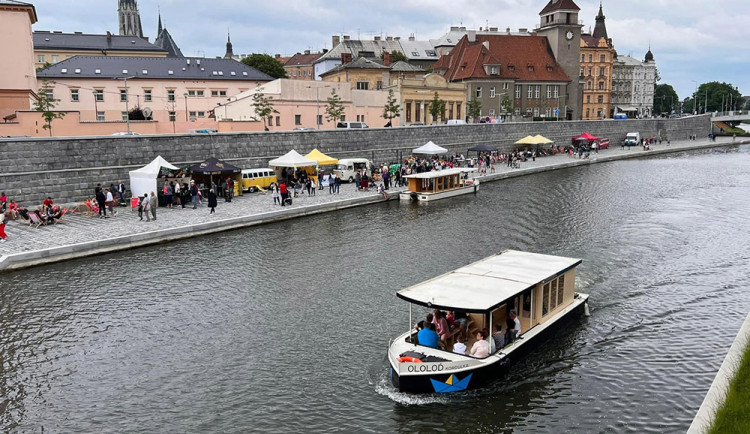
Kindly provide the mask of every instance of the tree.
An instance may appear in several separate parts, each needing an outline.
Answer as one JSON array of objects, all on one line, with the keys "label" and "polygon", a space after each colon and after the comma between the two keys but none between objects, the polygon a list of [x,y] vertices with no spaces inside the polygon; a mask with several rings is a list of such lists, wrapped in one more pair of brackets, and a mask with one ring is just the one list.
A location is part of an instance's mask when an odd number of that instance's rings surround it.
[{"label": "tree", "polygon": [[267,54],[262,54],[254,53],[240,60],[241,62],[246,65],[254,68],[274,78],[288,78],[283,64],[273,57]]},{"label": "tree", "polygon": [[432,117],[434,123],[440,119],[442,120],[445,111],[446,103],[444,100],[440,99],[438,92],[436,91],[433,98],[430,102],[429,111]]},{"label": "tree", "polygon": [[333,121],[335,124],[343,115],[345,109],[340,96],[337,94],[335,89],[332,89],[331,96],[327,100],[327,105],[325,109],[326,117],[328,121]]},{"label": "tree", "polygon": [[746,110],[750,110],[750,99],[747,99],[746,101],[743,109]]},{"label": "tree", "polygon": [[475,119],[479,117],[481,113],[482,107],[482,103],[474,95],[467,104],[467,116],[471,119]]},{"label": "tree", "polygon": [[697,92],[693,96],[697,103],[698,112],[700,113],[727,110],[737,110],[742,104],[742,96],[738,89],[731,84],[722,82],[722,83],[714,81],[706,83],[700,85]]},{"label": "tree", "polygon": [[[404,53],[394,50],[389,53],[392,55],[392,62],[394,63],[400,61],[408,62],[408,60]],[[386,51],[382,51],[380,58],[384,59]]]},{"label": "tree", "polygon": [[141,108],[137,106],[136,106],[128,112],[128,116],[129,120],[147,120],[145,115]]},{"label": "tree", "polygon": [[268,131],[268,126],[266,123],[267,118],[274,113],[279,113],[274,107],[272,102],[272,98],[266,96],[262,87],[258,87],[256,91],[252,98],[254,110],[256,116],[262,118],[264,123],[264,130]]},{"label": "tree", "polygon": [[389,89],[388,95],[386,103],[384,107],[384,111],[382,117],[388,120],[388,124],[391,124],[392,119],[398,117],[400,114],[400,106],[394,95],[393,89]]},{"label": "tree", "polygon": [[54,109],[56,105],[60,100],[54,98],[53,93],[53,89],[48,80],[43,80],[42,86],[37,93],[37,98],[34,104],[34,110],[40,112],[46,123],[43,127],[43,129],[49,130],[49,135],[52,136],[52,121],[55,119],[62,119],[66,114],[62,112],[55,112]]},{"label": "tree", "polygon": [[678,95],[671,85],[667,84],[658,84],[655,88],[653,114],[671,114],[675,106],[679,101]]},{"label": "tree", "polygon": [[501,112],[505,114],[509,114],[512,113],[513,109],[513,105],[512,101],[509,96],[505,94],[502,99],[501,106]]}]

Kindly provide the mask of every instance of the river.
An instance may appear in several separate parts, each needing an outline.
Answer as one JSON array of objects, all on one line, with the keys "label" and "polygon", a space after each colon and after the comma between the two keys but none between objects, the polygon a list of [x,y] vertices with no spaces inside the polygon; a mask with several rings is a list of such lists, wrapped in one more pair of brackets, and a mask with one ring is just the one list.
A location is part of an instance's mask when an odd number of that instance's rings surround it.
[{"label": "river", "polygon": [[[750,206],[750,147],[745,146],[559,170],[482,185],[480,193],[421,206],[395,202],[363,207],[119,253],[33,268],[0,276],[0,426],[4,431],[65,432],[522,432],[685,432],[750,307],[750,231],[746,230]],[[500,380],[483,389],[450,395],[418,396],[397,393],[388,383],[386,353],[388,340],[408,327],[408,305],[394,296],[397,290],[508,248],[583,258],[576,284],[578,291],[591,294],[591,314],[552,336]]]}]

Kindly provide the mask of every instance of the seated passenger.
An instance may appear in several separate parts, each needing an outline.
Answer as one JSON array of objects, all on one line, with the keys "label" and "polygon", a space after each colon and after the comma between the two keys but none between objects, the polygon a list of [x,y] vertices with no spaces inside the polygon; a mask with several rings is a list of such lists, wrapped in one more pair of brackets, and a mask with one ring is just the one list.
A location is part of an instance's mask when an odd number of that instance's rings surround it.
[{"label": "seated passenger", "polygon": [[500,324],[493,324],[492,344],[491,353],[495,353],[496,351],[500,350],[504,347],[505,343],[505,339]]},{"label": "seated passenger", "polygon": [[512,318],[508,317],[506,319],[505,345],[512,343],[515,339],[515,334],[513,330],[515,326],[515,323]]},{"label": "seated passenger", "polygon": [[489,357],[490,353],[490,344],[485,340],[487,336],[487,330],[481,330],[477,332],[476,337],[477,340],[472,347],[470,356],[478,358],[484,358]]},{"label": "seated passenger", "polygon": [[446,342],[451,335],[450,329],[446,320],[443,312],[436,309],[434,312],[434,316],[433,323],[435,324],[437,333],[440,337],[441,341]]},{"label": "seated passenger", "polygon": [[425,346],[438,349],[439,336],[435,330],[435,325],[431,323],[427,327],[423,328],[417,335],[417,337],[419,344]]},{"label": "seated passenger", "polygon": [[454,323],[459,326],[460,332],[460,336],[464,339],[468,338],[467,333],[469,322],[470,322],[466,312],[458,310],[453,312]]},{"label": "seated passenger", "polygon": [[463,339],[459,339],[453,346],[453,353],[464,355],[466,354],[467,347],[466,346]]}]

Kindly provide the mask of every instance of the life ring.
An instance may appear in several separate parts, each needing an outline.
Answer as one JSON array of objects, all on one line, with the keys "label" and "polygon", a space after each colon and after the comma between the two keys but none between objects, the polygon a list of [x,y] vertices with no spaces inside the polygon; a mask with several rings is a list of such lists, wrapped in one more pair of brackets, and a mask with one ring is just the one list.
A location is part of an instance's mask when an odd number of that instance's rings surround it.
[{"label": "life ring", "polygon": [[417,358],[408,356],[403,356],[405,357],[400,357],[398,360],[399,363],[409,362],[414,363],[423,363],[422,360]]}]

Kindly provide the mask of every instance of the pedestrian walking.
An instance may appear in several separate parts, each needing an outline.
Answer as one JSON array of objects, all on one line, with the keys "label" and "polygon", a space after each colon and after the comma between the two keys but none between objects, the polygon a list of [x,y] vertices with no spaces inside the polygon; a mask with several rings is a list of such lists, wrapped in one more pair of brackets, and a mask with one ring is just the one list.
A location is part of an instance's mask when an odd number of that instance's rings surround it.
[{"label": "pedestrian walking", "polygon": [[197,207],[199,199],[199,190],[196,184],[195,185],[195,181],[191,180],[190,185],[190,189],[189,191],[192,197],[192,199],[193,209],[197,209]]},{"label": "pedestrian walking", "polygon": [[339,194],[341,182],[341,178],[339,177],[335,177],[334,180],[334,192],[337,194]]},{"label": "pedestrian walking", "polygon": [[100,185],[96,189],[96,201],[98,205],[99,209],[99,214],[100,218],[107,218],[106,211],[106,198],[105,194]]},{"label": "pedestrian walking", "polygon": [[279,189],[279,185],[277,183],[273,182],[270,186],[271,191],[275,206],[278,202],[278,204],[281,205]]},{"label": "pedestrian walking", "polygon": [[109,209],[110,215],[113,216],[115,215],[114,206],[115,203],[112,191],[108,188],[106,191],[106,203]]},{"label": "pedestrian walking", "polygon": [[329,177],[329,194],[333,194],[335,191],[335,181],[337,178],[335,174],[336,173],[331,173],[331,174]]},{"label": "pedestrian walking", "polygon": [[284,207],[288,196],[288,190],[286,185],[283,181],[279,186],[279,189],[281,201],[281,206]]},{"label": "pedestrian walking", "polygon": [[0,242],[5,242],[7,237],[7,236],[5,232],[6,222],[5,217],[5,213],[3,212],[4,213],[0,213]]},{"label": "pedestrian walking", "polygon": [[156,214],[156,210],[158,206],[158,199],[154,192],[152,190],[151,195],[149,201],[149,207],[151,211],[152,217],[153,215],[153,219],[155,222],[157,218]]},{"label": "pedestrian walking", "polygon": [[163,190],[166,207],[170,209],[172,208],[172,200],[173,190],[171,185],[167,182],[165,182],[164,188]]},{"label": "pedestrian walking", "polygon": [[148,196],[148,194],[144,193],[144,195],[142,199],[141,200],[141,207],[142,213],[139,220],[143,220],[143,215],[145,215],[146,219],[150,222],[150,218],[149,214],[150,208],[150,202]]},{"label": "pedestrian walking", "polygon": [[118,183],[117,190],[117,194],[119,199],[121,203],[125,203],[125,197],[126,187],[122,180],[119,180]]},{"label": "pedestrian walking", "polygon": [[208,214],[212,214],[215,213],[215,209],[217,206],[217,195],[214,187],[213,187],[209,190],[208,195],[208,206],[210,209],[210,213]]},{"label": "pedestrian walking", "polygon": [[313,197],[316,193],[316,183],[314,179],[312,178],[309,179],[310,183],[310,190],[309,194],[313,195]]}]

